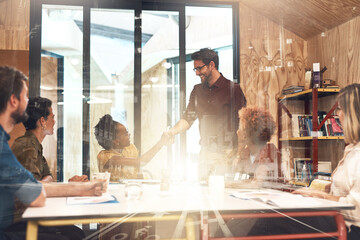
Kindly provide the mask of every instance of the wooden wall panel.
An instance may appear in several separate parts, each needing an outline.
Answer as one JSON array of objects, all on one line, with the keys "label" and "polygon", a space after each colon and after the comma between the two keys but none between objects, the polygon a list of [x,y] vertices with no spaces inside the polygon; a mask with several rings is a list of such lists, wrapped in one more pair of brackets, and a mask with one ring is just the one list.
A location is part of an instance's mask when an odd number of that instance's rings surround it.
[{"label": "wooden wall panel", "polygon": [[327,66],[328,70],[324,73],[324,78],[329,78],[335,80],[340,87],[343,87],[349,84],[360,82],[360,38],[360,17],[356,17],[350,21],[332,29],[326,32],[325,31],[325,36],[318,35],[308,40],[308,50],[309,62],[320,62],[321,66]]},{"label": "wooden wall panel", "polygon": [[260,15],[244,5],[240,4],[240,84],[246,96],[249,105],[255,105],[269,110],[275,119],[277,115],[277,99],[281,94],[282,88],[292,85],[304,85],[305,68],[307,65],[307,44],[304,40],[292,33],[286,30],[281,26]]},{"label": "wooden wall panel", "polygon": [[290,0],[238,0],[242,3],[256,11],[269,19],[291,31],[306,40],[309,38],[333,28],[341,24],[350,20],[355,17],[360,15],[360,1],[356,0],[296,0],[298,1]]},{"label": "wooden wall panel", "polygon": [[[28,76],[29,72],[29,51],[4,50],[0,50],[0,65],[6,65],[10,67],[13,67],[21,71],[27,76]],[[21,136],[25,133],[25,129],[22,123],[18,124],[17,124],[11,132],[10,135],[9,145],[11,146],[15,139]]]},{"label": "wooden wall panel", "polygon": [[29,33],[30,11],[30,0],[6,0],[4,1],[0,1],[0,49],[15,50],[29,50]]},{"label": "wooden wall panel", "polygon": [[[323,36],[320,34],[308,40],[308,58],[310,63],[319,62],[323,68],[325,65],[328,69],[324,74],[323,78],[329,78],[335,80],[337,84],[341,88],[352,83],[360,83],[360,33],[360,16],[353,19],[328,31],[327,30]],[[326,144],[325,148],[319,150],[319,161],[331,161],[333,170],[337,166],[338,162],[342,157],[344,146],[344,141],[327,141],[321,144]],[[332,150],[330,155],[328,149]]]},{"label": "wooden wall panel", "polygon": [[6,65],[10,67],[14,67],[21,71],[27,76],[29,75],[29,51],[21,50],[0,50],[0,65]]}]

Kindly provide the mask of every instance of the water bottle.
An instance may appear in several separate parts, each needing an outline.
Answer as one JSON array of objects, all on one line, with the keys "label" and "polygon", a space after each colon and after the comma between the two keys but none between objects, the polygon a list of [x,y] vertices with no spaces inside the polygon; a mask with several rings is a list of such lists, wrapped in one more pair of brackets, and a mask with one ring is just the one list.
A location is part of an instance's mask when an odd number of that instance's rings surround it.
[{"label": "water bottle", "polygon": [[302,169],[301,172],[301,178],[302,182],[308,182],[308,177],[307,173],[306,164],[304,164]]}]

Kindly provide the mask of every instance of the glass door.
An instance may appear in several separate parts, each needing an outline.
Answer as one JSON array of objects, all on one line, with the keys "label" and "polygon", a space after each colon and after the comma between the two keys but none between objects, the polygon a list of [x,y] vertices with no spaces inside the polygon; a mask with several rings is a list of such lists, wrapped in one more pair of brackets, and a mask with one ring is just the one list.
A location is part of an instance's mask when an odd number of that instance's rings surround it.
[{"label": "glass door", "polygon": [[53,172],[53,176],[60,181],[67,179],[74,175],[81,175],[83,163],[82,157],[83,135],[82,129],[83,123],[82,115],[83,109],[82,101],[83,97],[83,65],[83,33],[77,22],[82,21],[83,17],[83,7],[77,6],[53,5],[47,5],[42,5],[41,52],[41,73],[40,96],[48,98],[52,101],[52,106],[56,121],[54,132],[53,136],[48,136],[43,140],[44,155],[48,162],[50,168]]},{"label": "glass door", "polygon": [[[52,100],[57,122],[55,126],[54,134],[45,138],[44,143],[44,154],[54,175],[60,181],[66,180],[75,175],[90,174],[98,171],[97,160],[97,155],[101,149],[94,135],[94,127],[103,115],[110,114],[114,120],[124,124],[127,128],[131,136],[131,142],[134,141],[134,98],[135,32],[135,10],[117,9],[119,4],[110,4],[109,8],[92,8],[88,6],[79,6],[44,4],[39,4],[41,8],[41,61],[40,92],[32,95],[40,95]],[[95,5],[100,7],[101,3]]]},{"label": "glass door", "polygon": [[[142,61],[141,106],[141,136],[142,154],[149,150],[160,138],[163,132],[166,131],[168,126],[173,126],[180,118],[180,110],[179,106],[180,96],[179,73],[178,69],[179,55],[179,11],[142,10]],[[179,137],[177,136],[175,144],[166,146],[161,149],[150,162],[143,167],[144,175],[153,178],[161,178],[162,171],[170,174],[171,169],[176,169],[176,173],[181,173],[183,168],[179,153],[180,145]],[[176,174],[173,170],[172,174]]]},{"label": "glass door", "polygon": [[[160,138],[162,133],[178,121],[186,107],[192,87],[199,82],[192,70],[191,53],[205,47],[209,47],[218,51],[220,59],[220,70],[227,78],[232,79],[234,58],[233,13],[232,5],[225,7],[213,7],[185,6],[185,4],[160,4],[138,1],[85,1],[73,1],[74,6],[57,4],[66,1],[34,0],[31,10],[30,65],[30,96],[40,95],[51,99],[57,120],[55,135],[44,139],[44,153],[54,174],[61,181],[66,180],[74,175],[89,174],[98,171],[97,155],[102,149],[94,135],[94,127],[102,116],[109,114],[115,120],[125,125],[130,134],[131,141],[144,155]],[[197,155],[199,151],[199,134],[196,122],[187,132],[176,137],[175,144],[163,147],[150,163],[143,167],[144,171],[149,173],[149,177],[159,178],[163,170],[174,173],[176,178],[196,180]]]},{"label": "glass door", "polygon": [[134,51],[134,26],[135,10],[113,9],[105,9],[91,8],[90,13],[90,90],[89,100],[87,99],[89,116],[90,164],[90,173],[98,172],[99,168],[97,160],[97,156],[102,149],[94,134],[94,128],[102,117],[106,114],[111,115],[114,121],[121,123],[127,128],[130,135],[130,142],[134,144]]},{"label": "glass door", "polygon": [[[216,51],[219,56],[219,71],[228,79],[233,80],[233,44],[232,7],[209,7],[189,6],[185,8],[187,24],[186,29],[186,52],[187,56],[186,71],[186,103],[189,102],[191,92],[195,84],[200,84],[200,80],[193,71],[193,63],[191,60],[190,55],[194,52],[199,50],[202,48],[210,48]],[[198,160],[200,149],[199,140],[200,142],[199,127],[199,123],[197,119],[186,133],[186,146],[187,152],[186,159],[188,167],[187,173],[189,177],[197,179],[195,176],[197,175]],[[211,27],[211,31],[209,31],[210,25]]]}]

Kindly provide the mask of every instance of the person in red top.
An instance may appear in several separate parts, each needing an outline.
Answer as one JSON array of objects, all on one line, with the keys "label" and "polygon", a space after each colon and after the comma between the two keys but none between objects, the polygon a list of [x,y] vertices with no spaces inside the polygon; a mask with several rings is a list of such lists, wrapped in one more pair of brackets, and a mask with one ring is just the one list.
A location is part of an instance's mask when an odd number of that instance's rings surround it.
[{"label": "person in red top", "polygon": [[210,174],[224,174],[230,171],[231,167],[232,157],[236,155],[237,143],[236,131],[238,127],[238,119],[237,114],[239,109],[246,106],[246,99],[239,85],[225,78],[218,70],[219,60],[217,53],[211,49],[205,48],[192,54],[191,57],[194,62],[194,70],[196,74],[201,80],[200,84],[195,85],[191,93],[189,103],[185,112],[182,117],[166,134],[172,137],[177,134],[185,131],[190,128],[195,120],[199,119],[200,144],[201,146],[200,157],[198,165],[198,170],[199,180],[206,180]]}]

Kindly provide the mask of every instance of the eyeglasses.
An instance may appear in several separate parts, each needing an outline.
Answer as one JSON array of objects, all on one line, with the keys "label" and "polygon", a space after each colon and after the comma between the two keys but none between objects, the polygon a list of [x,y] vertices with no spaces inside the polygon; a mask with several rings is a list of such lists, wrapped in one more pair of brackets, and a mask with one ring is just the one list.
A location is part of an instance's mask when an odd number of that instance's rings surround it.
[{"label": "eyeglasses", "polygon": [[200,72],[203,67],[207,65],[205,63],[204,65],[199,67],[193,68],[193,70],[194,72],[199,71]]}]

